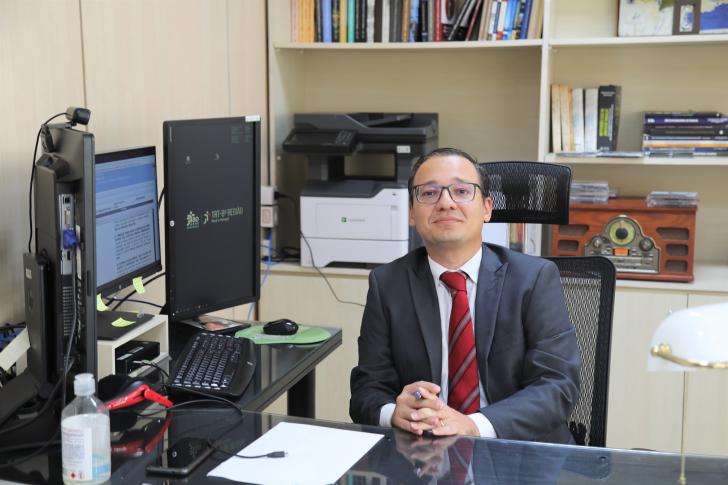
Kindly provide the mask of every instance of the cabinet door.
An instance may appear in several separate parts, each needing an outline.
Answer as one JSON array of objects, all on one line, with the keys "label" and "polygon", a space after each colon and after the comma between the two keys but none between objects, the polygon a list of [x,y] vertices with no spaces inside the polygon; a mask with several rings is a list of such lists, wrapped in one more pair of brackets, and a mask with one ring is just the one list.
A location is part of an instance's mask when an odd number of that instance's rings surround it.
[{"label": "cabinet door", "polygon": [[647,362],[651,338],[655,329],[670,311],[685,308],[687,304],[687,294],[642,289],[622,288],[616,292],[613,322],[607,428],[607,446],[621,448],[645,448],[663,451],[679,451],[680,441],[682,390],[682,373],[647,372]]},{"label": "cabinet door", "polygon": [[[686,452],[719,455],[728,455],[728,414],[726,410],[728,406],[728,370],[702,370],[689,373],[687,395],[688,399],[685,438]],[[728,295],[722,294],[689,294],[688,299],[689,307],[728,302]]]},{"label": "cabinet door", "polygon": [[[338,327],[342,329],[342,345],[320,363],[316,369],[316,418],[330,420],[350,422],[348,408],[350,397],[350,373],[358,360],[357,340],[360,330],[363,307],[337,302],[321,276],[314,272],[271,273],[262,288],[259,306],[259,320],[266,321],[282,318],[289,318],[301,324]],[[368,286],[366,271],[356,275],[326,274],[340,300],[365,303]],[[286,412],[282,402],[277,402],[267,409],[271,412]]]}]

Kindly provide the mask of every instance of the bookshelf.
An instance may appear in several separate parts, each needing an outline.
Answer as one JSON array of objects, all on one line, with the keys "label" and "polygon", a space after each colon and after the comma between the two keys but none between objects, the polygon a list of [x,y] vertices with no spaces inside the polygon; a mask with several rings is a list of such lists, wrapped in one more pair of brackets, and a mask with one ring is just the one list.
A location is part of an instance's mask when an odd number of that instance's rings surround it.
[{"label": "bookshelf", "polygon": [[[545,0],[543,37],[533,40],[425,43],[307,44],[290,42],[290,2],[268,2],[269,35],[268,66],[269,85],[270,147],[276,166],[273,182],[286,193],[297,194],[305,174],[301,159],[282,153],[281,143],[292,127],[292,113],[310,111],[421,111],[440,113],[440,146],[457,146],[484,160],[541,160],[572,165],[575,179],[606,180],[624,196],[643,196],[652,190],[698,191],[700,202],[697,218],[695,283],[689,284],[619,281],[615,309],[607,445],[679,451],[682,380],[677,376],[658,376],[646,373],[646,353],[652,331],[669,310],[728,299],[728,214],[728,157],[702,158],[584,158],[558,157],[550,153],[550,85],[555,82],[577,87],[617,84],[623,86],[618,150],[633,151],[641,149],[641,113],[646,110],[709,109],[728,113],[728,97],[725,93],[728,65],[724,60],[728,44],[728,35],[617,38],[618,0]],[[691,452],[728,453],[728,438],[710,436],[707,420],[724,430],[728,425],[728,417],[700,416],[700,404],[693,404],[688,429],[705,431],[687,442]],[[321,381],[348,382],[348,372],[357,360],[355,352],[337,361],[337,369],[322,371]],[[728,395],[714,395],[716,384],[691,386],[691,400],[716,401],[728,405]],[[341,322],[329,322],[353,329],[344,335],[344,341],[356,342],[359,314],[340,307]],[[302,275],[287,273],[284,287],[295,295]],[[317,310],[323,314],[328,310],[330,298],[326,294]],[[357,280],[362,295],[350,297],[360,302],[365,296],[366,282]],[[345,408],[323,417],[347,419]],[[728,379],[721,377],[722,387],[728,389]],[[342,275],[340,284],[355,276]],[[287,239],[296,245],[296,233]],[[636,397],[633,389],[645,390]],[[267,318],[262,304],[261,319]]]},{"label": "bookshelf", "polygon": [[475,49],[539,47],[543,45],[542,39],[525,39],[521,40],[489,41],[449,42],[427,42],[409,43],[399,42],[377,43],[313,43],[291,42],[278,42],[273,45],[274,49],[315,50],[438,50],[442,49],[447,50]]},{"label": "bookshelf", "polygon": [[564,156],[548,153],[545,157],[544,162],[573,165],[611,165],[640,166],[684,166],[695,167],[718,166],[728,166],[728,157],[698,157],[694,158],[674,157],[648,157],[632,158],[610,157],[580,157]]}]

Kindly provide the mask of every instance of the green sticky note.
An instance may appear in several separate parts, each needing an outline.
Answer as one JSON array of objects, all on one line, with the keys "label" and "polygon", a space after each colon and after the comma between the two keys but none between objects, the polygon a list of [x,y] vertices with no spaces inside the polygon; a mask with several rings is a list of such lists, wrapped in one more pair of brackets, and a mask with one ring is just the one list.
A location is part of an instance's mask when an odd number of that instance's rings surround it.
[{"label": "green sticky note", "polygon": [[138,294],[144,294],[146,291],[143,284],[142,279],[142,277],[138,276],[133,279],[133,285],[135,289]]},{"label": "green sticky note", "polygon": [[121,328],[129,326],[135,323],[134,321],[130,321],[123,318],[119,318],[114,321],[110,324],[114,327]]},{"label": "green sticky note", "polygon": [[108,307],[103,301],[100,294],[97,294],[96,305],[97,311],[103,312],[108,310]]}]

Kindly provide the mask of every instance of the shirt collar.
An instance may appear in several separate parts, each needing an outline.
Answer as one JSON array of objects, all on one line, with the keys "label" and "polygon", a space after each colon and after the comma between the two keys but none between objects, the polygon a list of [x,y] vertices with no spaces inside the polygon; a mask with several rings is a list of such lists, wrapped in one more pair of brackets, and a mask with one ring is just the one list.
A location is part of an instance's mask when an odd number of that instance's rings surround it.
[{"label": "shirt collar", "polygon": [[[459,268],[456,270],[465,273],[476,285],[477,283],[478,275],[482,258],[482,245],[477,252],[473,256],[473,257],[466,262]],[[447,268],[446,268],[435,261],[428,255],[428,261],[432,274],[436,281],[439,281],[441,274],[447,271],[453,271]]]}]

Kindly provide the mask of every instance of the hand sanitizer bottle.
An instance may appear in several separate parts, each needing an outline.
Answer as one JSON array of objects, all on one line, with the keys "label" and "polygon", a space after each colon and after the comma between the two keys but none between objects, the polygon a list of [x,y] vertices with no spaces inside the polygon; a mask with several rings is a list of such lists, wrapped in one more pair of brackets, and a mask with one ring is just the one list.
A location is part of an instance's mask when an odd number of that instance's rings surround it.
[{"label": "hand sanitizer bottle", "polygon": [[103,403],[94,396],[95,388],[95,382],[93,374],[86,373],[75,376],[74,390],[77,397],[63,409],[61,417],[63,483],[68,484],[76,484],[93,485],[103,483],[110,478],[111,470],[110,423],[108,411]]}]

